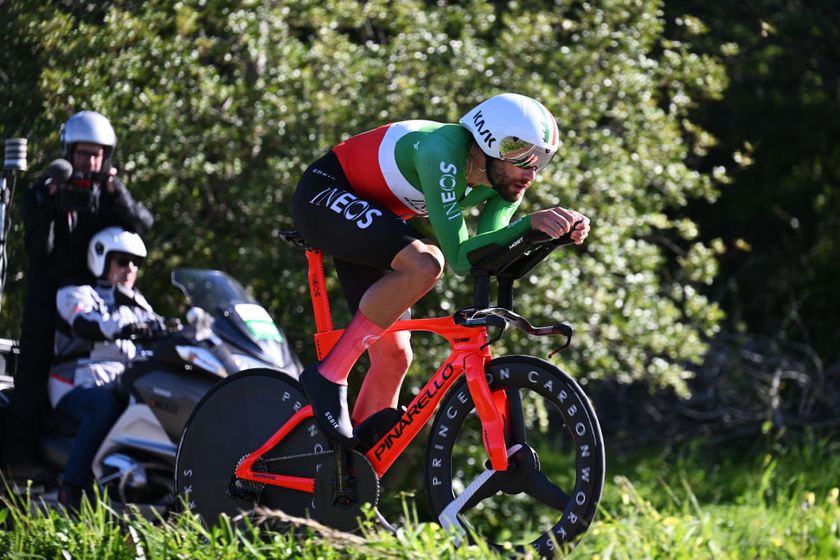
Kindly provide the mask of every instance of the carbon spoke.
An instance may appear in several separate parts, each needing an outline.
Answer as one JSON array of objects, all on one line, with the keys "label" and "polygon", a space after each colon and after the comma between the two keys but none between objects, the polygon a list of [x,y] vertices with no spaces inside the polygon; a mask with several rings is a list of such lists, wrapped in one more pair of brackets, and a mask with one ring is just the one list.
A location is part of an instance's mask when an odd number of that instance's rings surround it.
[{"label": "carbon spoke", "polygon": [[489,479],[466,501],[461,509],[462,512],[474,507],[484,499],[494,496],[501,488],[499,476],[494,475]]},{"label": "carbon spoke", "polygon": [[526,430],[523,410],[522,405],[521,396],[517,388],[510,388],[506,390],[508,402],[508,408],[509,420],[508,418],[509,445],[520,444],[525,444],[526,434]]},{"label": "carbon spoke", "polygon": [[527,477],[523,491],[532,497],[548,506],[558,510],[564,510],[570,501],[570,496],[553,483],[542,472],[534,470],[531,475]]}]

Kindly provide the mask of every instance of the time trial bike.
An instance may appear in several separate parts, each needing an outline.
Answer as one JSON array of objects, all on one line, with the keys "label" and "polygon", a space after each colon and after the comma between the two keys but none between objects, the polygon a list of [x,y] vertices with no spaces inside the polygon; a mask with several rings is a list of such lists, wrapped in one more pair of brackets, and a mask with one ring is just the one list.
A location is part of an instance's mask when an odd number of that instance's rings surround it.
[{"label": "time trial bike", "polygon": [[[604,484],[605,452],[600,427],[593,406],[577,382],[550,361],[524,355],[493,357],[490,347],[510,325],[531,336],[563,336],[562,350],[571,343],[572,328],[565,322],[538,328],[513,311],[513,285],[556,248],[571,243],[569,235],[553,240],[537,232],[529,232],[505,247],[487,246],[470,254],[475,287],[474,304],[445,317],[401,320],[388,331],[428,331],[445,338],[451,354],[403,410],[387,409],[372,416],[353,430],[360,443],[352,451],[328,439],[313,418],[312,409],[296,379],[275,370],[257,369],[240,372],[218,383],[196,406],[182,434],[176,460],[176,489],[190,509],[211,524],[223,513],[232,517],[260,507],[278,509],[291,516],[308,517],[344,531],[357,528],[366,503],[375,508],[380,498],[380,480],[437,410],[428,435],[424,483],[432,516],[457,539],[484,539],[494,548],[549,557],[571,546],[587,530],[596,512]],[[285,232],[284,239],[306,250],[309,286],[316,327],[315,342],[318,358],[323,360],[343,331],[333,327],[321,251],[308,246],[295,232]],[[497,305],[490,306],[490,279],[497,279]]]}]

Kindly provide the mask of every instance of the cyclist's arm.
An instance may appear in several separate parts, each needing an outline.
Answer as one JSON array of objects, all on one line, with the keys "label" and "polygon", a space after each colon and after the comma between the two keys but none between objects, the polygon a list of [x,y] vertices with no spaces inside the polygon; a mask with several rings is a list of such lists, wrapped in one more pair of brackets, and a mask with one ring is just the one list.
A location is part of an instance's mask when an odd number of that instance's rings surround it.
[{"label": "cyclist's arm", "polygon": [[487,201],[480,221],[479,234],[469,239],[467,228],[458,203],[458,196],[466,191],[464,171],[464,161],[454,161],[441,150],[428,150],[418,156],[419,175],[426,201],[429,219],[446,260],[456,273],[463,276],[469,272],[471,267],[467,255],[475,249],[493,243],[506,244],[531,229],[530,218],[526,217],[508,225],[510,217],[516,209],[516,205],[507,204],[494,193]]},{"label": "cyclist's arm", "polygon": [[[509,225],[512,217],[518,208],[521,201],[515,202],[508,202],[501,198],[494,190],[494,196],[487,201],[481,213],[479,222],[478,231],[479,234],[496,231]],[[530,216],[526,217],[530,221]]]}]

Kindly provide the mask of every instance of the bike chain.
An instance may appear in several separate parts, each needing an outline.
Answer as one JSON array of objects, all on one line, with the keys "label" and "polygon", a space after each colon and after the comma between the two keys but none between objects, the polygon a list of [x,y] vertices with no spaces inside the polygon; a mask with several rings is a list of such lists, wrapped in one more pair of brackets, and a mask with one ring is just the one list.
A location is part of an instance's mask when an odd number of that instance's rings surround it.
[{"label": "bike chain", "polygon": [[267,464],[272,463],[288,461],[300,459],[312,458],[331,457],[334,453],[331,449],[329,451],[291,455],[266,459],[261,457],[260,460]]},{"label": "bike chain", "polygon": [[[245,500],[253,500],[259,503],[261,496],[266,484],[259,482],[239,478],[235,474],[228,480],[227,493],[233,497]],[[256,460],[252,468],[254,472],[268,473],[268,469],[269,463],[276,463],[299,459],[327,457],[333,455],[333,451],[292,455],[267,459],[260,457]],[[241,457],[237,463],[234,472],[250,455],[250,453]]]}]

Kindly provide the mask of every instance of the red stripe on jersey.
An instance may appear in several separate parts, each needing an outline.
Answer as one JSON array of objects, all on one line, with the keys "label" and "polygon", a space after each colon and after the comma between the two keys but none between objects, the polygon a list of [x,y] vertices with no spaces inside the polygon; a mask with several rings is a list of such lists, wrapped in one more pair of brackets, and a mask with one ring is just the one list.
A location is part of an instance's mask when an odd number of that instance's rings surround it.
[{"label": "red stripe on jersey", "polygon": [[405,218],[415,216],[416,212],[407,207],[392,193],[382,173],[379,161],[379,148],[386,132],[392,125],[388,124],[350,138],[333,147],[342,168],[353,189],[361,198],[381,205],[398,216]]}]

